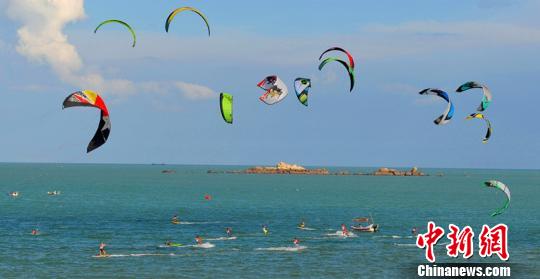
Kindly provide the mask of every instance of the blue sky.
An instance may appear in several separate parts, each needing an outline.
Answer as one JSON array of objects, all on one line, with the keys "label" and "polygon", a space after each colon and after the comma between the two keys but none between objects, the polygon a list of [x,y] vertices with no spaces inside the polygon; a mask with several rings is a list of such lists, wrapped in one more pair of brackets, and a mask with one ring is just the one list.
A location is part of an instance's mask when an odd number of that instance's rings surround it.
[{"label": "blue sky", "polygon": [[[0,86],[3,134],[0,138],[0,161],[19,162],[234,164],[271,164],[282,160],[306,165],[499,168],[540,168],[540,134],[537,118],[540,33],[539,2],[520,0],[432,1],[273,1],[263,5],[258,1],[166,1],[0,0]],[[98,122],[98,111],[90,109],[60,109],[64,96],[81,89],[99,90],[106,101],[111,114],[112,130],[108,143],[88,155],[84,152]],[[495,98],[485,115],[493,122],[493,136],[488,144],[480,143],[486,130],[483,121],[464,121],[464,117],[475,110],[481,98],[479,90],[458,95],[453,92],[462,82],[475,80],[488,84]],[[338,64],[328,66],[321,72],[317,70],[319,53],[335,45],[348,49],[356,57],[357,87],[349,94],[347,76]],[[276,74],[289,86],[289,96],[279,104],[269,107],[257,99],[263,93],[254,85],[266,76]],[[454,119],[444,127],[431,123],[445,108],[445,101],[416,94],[427,86],[447,90],[456,107]],[[213,35],[208,38],[203,22],[196,15],[187,13],[176,18],[169,33],[164,32],[164,21],[170,10],[184,5],[195,6],[208,16]],[[313,84],[307,109],[297,101],[292,84],[295,77],[310,77]],[[219,112],[218,97],[222,91],[234,94],[234,125],[224,123]],[[93,30],[100,21],[113,18],[125,20],[137,31],[137,47],[131,49],[131,36],[120,26],[109,25],[94,35]]]}]

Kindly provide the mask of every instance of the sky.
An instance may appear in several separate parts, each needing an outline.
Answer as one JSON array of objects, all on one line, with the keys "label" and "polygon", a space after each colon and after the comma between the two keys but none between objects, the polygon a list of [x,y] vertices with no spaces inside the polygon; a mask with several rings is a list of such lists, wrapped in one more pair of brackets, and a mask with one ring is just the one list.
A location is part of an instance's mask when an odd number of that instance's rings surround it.
[{"label": "sky", "polygon": [[[244,165],[271,164],[282,161],[314,166],[363,166],[540,169],[540,130],[537,121],[540,40],[540,1],[515,0],[305,1],[270,1],[263,5],[259,1],[85,0],[0,0],[0,89],[3,133],[0,139],[0,162],[222,164]],[[99,111],[91,108],[61,109],[62,100],[71,93],[83,89],[100,91],[110,110],[112,128],[108,143],[88,154],[84,151],[99,122]],[[467,115],[474,112],[482,97],[481,90],[454,93],[459,84],[472,80],[487,84],[493,93],[493,102],[484,114],[492,121],[493,133],[488,144],[481,144],[486,128],[482,120],[464,120]],[[318,70],[318,55],[331,46],[340,46],[350,51],[356,59],[356,86],[351,94],[348,90],[348,76],[340,64],[328,64],[322,71]],[[289,96],[271,107],[257,99],[263,92],[255,85],[267,75],[278,75],[289,87]],[[448,91],[456,109],[454,117],[446,126],[432,124],[447,106],[441,98],[418,95],[420,91],[428,86]],[[168,34],[164,29],[165,19],[172,10],[182,6],[194,6],[206,14],[212,30],[209,38],[202,20],[192,12],[175,17]],[[219,110],[219,92],[228,92],[234,96],[234,125],[225,124]],[[293,82],[298,76],[312,79],[308,108],[301,105],[295,96]],[[94,29],[102,20],[118,19],[128,22],[137,32],[137,46],[131,48],[131,35],[123,26],[111,24],[94,33]]]}]

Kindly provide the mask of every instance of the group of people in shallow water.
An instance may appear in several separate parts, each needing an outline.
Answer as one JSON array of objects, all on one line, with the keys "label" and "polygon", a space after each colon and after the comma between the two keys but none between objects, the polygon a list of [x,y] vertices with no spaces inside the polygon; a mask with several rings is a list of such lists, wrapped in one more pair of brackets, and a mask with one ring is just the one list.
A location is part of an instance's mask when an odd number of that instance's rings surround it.
[{"label": "group of people in shallow water", "polygon": [[[106,243],[101,242],[99,246],[99,252],[98,256],[107,256],[107,252],[105,251]],[[342,223],[341,226],[341,232],[343,236],[350,236],[350,232],[347,228],[346,224]],[[201,245],[204,243],[204,239],[200,235],[196,235],[195,238],[196,245]],[[268,236],[270,232],[268,225],[264,224],[262,227],[263,235]],[[230,227],[226,227],[225,230],[227,237],[233,237],[233,229]],[[181,246],[181,244],[174,243],[168,240],[164,244],[169,247]],[[180,218],[175,214],[171,219],[172,223],[176,224],[180,223]],[[302,229],[306,229],[306,224],[304,220],[300,220],[302,221],[297,225],[297,228]],[[292,241],[295,246],[300,246],[300,241],[296,236]],[[417,228],[413,227],[411,231],[413,236],[417,235]],[[39,233],[36,229],[32,230],[32,235],[36,235]]]}]

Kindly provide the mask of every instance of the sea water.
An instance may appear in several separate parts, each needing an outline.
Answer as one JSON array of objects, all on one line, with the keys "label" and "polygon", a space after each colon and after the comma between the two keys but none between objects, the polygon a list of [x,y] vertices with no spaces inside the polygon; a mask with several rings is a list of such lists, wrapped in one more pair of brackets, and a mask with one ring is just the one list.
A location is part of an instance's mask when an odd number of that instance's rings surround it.
[{"label": "sea water", "polygon": [[[540,170],[501,170],[425,169],[432,176],[413,177],[337,176],[208,174],[207,170],[239,170],[245,167],[199,166],[38,164],[0,164],[0,278],[47,277],[51,278],[126,277],[150,278],[171,277],[220,278],[226,277],[305,278],[358,277],[382,278],[414,277],[416,264],[426,262],[423,250],[415,247],[410,228],[417,226],[422,233],[430,220],[446,229],[450,222],[459,226],[471,226],[478,237],[483,224],[494,225],[502,222],[509,226],[509,251],[514,275],[520,271],[520,277],[540,275],[540,222],[538,218],[540,191]],[[335,233],[342,223],[352,226],[354,217],[370,217],[380,226],[378,233],[356,233],[356,237],[344,238]],[[437,262],[501,262],[496,256],[484,259],[478,256],[477,237],[474,246],[474,256],[468,260],[448,258],[444,246],[449,240],[443,237],[435,250]],[[504,203],[505,195],[496,189],[484,187],[483,182],[490,179],[501,180],[511,188],[512,196],[511,206],[501,215],[491,218],[490,213]],[[96,258],[99,242],[106,242],[110,258]],[[353,172],[370,172],[373,168],[339,168]],[[166,240],[182,244],[182,247],[162,248]],[[232,227],[236,239],[226,238],[225,227]],[[196,246],[193,238],[198,235],[204,238],[207,244]],[[295,227],[303,219],[311,230],[300,230]],[[170,218],[177,213],[182,224],[171,224]],[[267,237],[263,234],[261,225],[268,225],[270,232]],[[13,190],[21,193],[16,199],[6,195]],[[294,247],[292,241],[295,237],[301,240],[300,247]],[[59,196],[48,196],[47,191],[61,191]],[[40,236],[30,235],[33,228],[39,229]],[[161,174],[163,169],[172,169],[175,173]]]}]

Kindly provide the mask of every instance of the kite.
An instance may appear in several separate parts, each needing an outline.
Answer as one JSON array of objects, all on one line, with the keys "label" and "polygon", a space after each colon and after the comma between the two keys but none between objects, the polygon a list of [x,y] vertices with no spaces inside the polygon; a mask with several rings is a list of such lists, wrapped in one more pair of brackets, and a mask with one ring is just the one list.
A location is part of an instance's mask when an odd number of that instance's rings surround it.
[{"label": "kite", "polygon": [[308,78],[296,78],[294,82],[294,86],[296,94],[298,99],[303,105],[308,106],[308,92],[311,86],[311,80]]},{"label": "kite", "polygon": [[506,194],[507,199],[503,206],[492,213],[491,216],[496,216],[504,212],[509,206],[511,198],[511,194],[509,188],[503,183],[499,181],[495,180],[491,180],[484,182],[485,186],[496,188],[502,191]]},{"label": "kite", "polygon": [[233,120],[233,96],[227,93],[220,93],[220,106],[221,114],[223,118],[226,123],[232,124]]},{"label": "kite", "polygon": [[333,47],[326,50],[320,55],[319,60],[321,60],[323,56],[327,53],[331,51],[340,51],[346,54],[348,58],[350,68],[354,69],[355,65],[354,60],[351,54],[346,50],[342,48],[338,47]]},{"label": "kite", "polygon": [[102,22],[95,28],[94,33],[96,33],[101,26],[111,23],[116,23],[120,24],[124,26],[131,32],[133,39],[132,47],[135,47],[136,43],[136,36],[135,32],[131,27],[130,25],[122,21],[114,19],[110,19],[112,20],[106,20]]},{"label": "kite", "polygon": [[350,91],[352,91],[354,87],[355,81],[354,69],[349,66],[346,62],[338,58],[332,57],[331,57],[324,59],[320,64],[319,66],[319,70],[323,70],[321,69],[327,64],[331,62],[338,62],[344,66],[348,73],[350,81]]},{"label": "kite", "polygon": [[448,123],[453,116],[454,112],[454,107],[447,93],[439,89],[428,88],[419,92],[420,95],[434,95],[439,97],[443,99],[448,102],[447,109],[443,112],[444,113],[434,120],[435,125],[443,125]]},{"label": "kite", "polygon": [[483,92],[483,97],[481,102],[478,108],[477,107],[477,111],[482,111],[486,110],[492,101],[492,95],[488,87],[474,81],[470,81],[463,84],[455,90],[459,93],[466,91],[470,89],[477,88],[481,88]]},{"label": "kite", "polygon": [[166,32],[170,31],[169,30],[169,26],[172,21],[177,14],[182,12],[185,11],[191,11],[195,13],[201,17],[205,23],[208,31],[208,35],[210,36],[210,27],[208,21],[206,17],[202,12],[195,8],[191,7],[182,7],[172,11],[169,15],[166,20],[165,27]]},{"label": "kite", "polygon": [[288,93],[288,89],[284,83],[277,76],[273,75],[274,76],[268,76],[256,85],[261,89],[265,90],[265,93],[259,97],[260,100],[269,105],[272,105],[281,101],[286,97]]},{"label": "kite", "polygon": [[97,108],[101,110],[100,122],[94,136],[89,143],[87,149],[87,153],[88,153],[99,147],[104,144],[107,140],[110,134],[111,126],[108,109],[103,100],[98,94],[90,90],[83,90],[71,94],[64,100],[63,104],[63,108],[76,107],[93,107]]},{"label": "kite", "polygon": [[487,131],[485,136],[483,140],[482,139],[482,143],[487,143],[492,133],[492,129],[491,122],[481,113],[474,113],[466,117],[467,121],[468,120],[475,118],[480,119],[486,120],[485,121],[487,125]]}]

